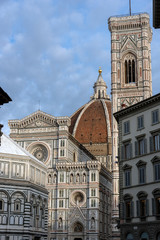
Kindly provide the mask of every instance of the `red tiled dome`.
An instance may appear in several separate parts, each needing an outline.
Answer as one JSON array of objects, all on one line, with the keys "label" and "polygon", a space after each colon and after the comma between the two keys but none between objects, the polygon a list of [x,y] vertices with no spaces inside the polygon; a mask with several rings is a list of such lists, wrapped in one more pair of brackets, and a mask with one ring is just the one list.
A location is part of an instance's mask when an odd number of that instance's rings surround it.
[{"label": "red tiled dome", "polygon": [[93,99],[88,103],[83,106],[74,113],[71,117],[71,121],[70,132],[80,143],[85,144],[94,143],[92,144],[101,143],[107,143],[108,141],[108,137],[111,137],[111,101],[108,99]]}]

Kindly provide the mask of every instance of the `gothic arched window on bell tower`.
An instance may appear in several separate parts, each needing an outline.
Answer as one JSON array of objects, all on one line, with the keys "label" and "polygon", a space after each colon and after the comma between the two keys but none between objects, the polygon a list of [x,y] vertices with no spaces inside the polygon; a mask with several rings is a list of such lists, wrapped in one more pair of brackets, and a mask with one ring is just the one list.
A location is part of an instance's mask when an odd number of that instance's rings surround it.
[{"label": "gothic arched window on bell tower", "polygon": [[126,56],[125,54],[124,61],[124,84],[127,84],[136,83],[136,59],[134,55],[132,54],[127,54]]}]

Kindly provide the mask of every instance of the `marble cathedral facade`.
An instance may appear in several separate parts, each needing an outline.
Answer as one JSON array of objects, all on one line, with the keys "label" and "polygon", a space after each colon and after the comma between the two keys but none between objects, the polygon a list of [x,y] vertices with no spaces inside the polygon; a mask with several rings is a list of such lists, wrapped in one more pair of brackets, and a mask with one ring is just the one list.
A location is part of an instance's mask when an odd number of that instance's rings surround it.
[{"label": "marble cathedral facade", "polygon": [[93,240],[104,239],[111,239],[111,200],[112,182],[111,174],[104,165],[103,165],[82,145],[69,133],[69,128],[71,121],[69,117],[55,117],[40,111],[38,111],[20,120],[9,120],[10,132],[10,137],[16,141],[20,145],[26,149],[35,157],[46,164],[47,168],[47,178],[46,186],[49,192],[48,211],[49,211],[48,224],[48,239],[66,240],[87,239]]}]

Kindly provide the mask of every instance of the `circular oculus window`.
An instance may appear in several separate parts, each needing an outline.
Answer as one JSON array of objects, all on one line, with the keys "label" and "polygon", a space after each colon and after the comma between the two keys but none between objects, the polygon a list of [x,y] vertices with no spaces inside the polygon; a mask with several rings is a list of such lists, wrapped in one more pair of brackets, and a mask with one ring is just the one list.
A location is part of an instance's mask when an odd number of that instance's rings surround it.
[{"label": "circular oculus window", "polygon": [[81,206],[85,203],[86,199],[85,194],[84,193],[80,191],[75,191],[77,192],[73,192],[71,195],[71,200],[72,204],[76,205]]},{"label": "circular oculus window", "polygon": [[48,156],[48,152],[47,148],[43,145],[41,144],[37,144],[39,145],[35,145],[32,151],[31,150],[32,155],[38,159],[39,160],[43,162],[45,162],[47,160]]}]

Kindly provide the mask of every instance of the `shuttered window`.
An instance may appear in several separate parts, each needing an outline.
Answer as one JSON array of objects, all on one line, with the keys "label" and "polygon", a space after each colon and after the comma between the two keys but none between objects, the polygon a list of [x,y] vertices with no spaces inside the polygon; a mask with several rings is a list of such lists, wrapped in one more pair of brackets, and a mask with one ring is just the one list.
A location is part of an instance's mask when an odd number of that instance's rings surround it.
[{"label": "shuttered window", "polygon": [[145,166],[141,166],[143,167],[139,167],[139,182],[140,184],[144,184],[145,182]]},{"label": "shuttered window", "polygon": [[150,138],[150,152],[157,151],[159,151],[160,149],[160,133],[155,133],[157,134],[153,134]]},{"label": "shuttered window", "polygon": [[125,186],[127,187],[131,185],[131,170],[129,169],[130,170],[125,170]]},{"label": "shuttered window", "polygon": [[143,128],[144,128],[144,116],[139,116],[137,119],[137,129],[139,130]]},{"label": "shuttered window", "polygon": [[155,163],[154,166],[154,171],[155,181],[159,181],[160,179],[160,163]]},{"label": "shuttered window", "polygon": [[130,132],[130,123],[131,122],[128,121],[124,122],[124,135],[127,134],[131,133]]},{"label": "shuttered window", "polygon": [[135,143],[135,156],[143,155],[147,153],[147,139],[143,138],[139,138]]},{"label": "shuttered window", "polygon": [[149,214],[149,200],[147,199],[140,199],[139,201],[138,199],[136,203],[137,207],[137,217],[139,217],[143,219],[144,218],[148,216]]},{"label": "shuttered window", "polygon": [[159,122],[159,112],[157,108],[156,110],[152,111],[152,124],[155,124]]}]

